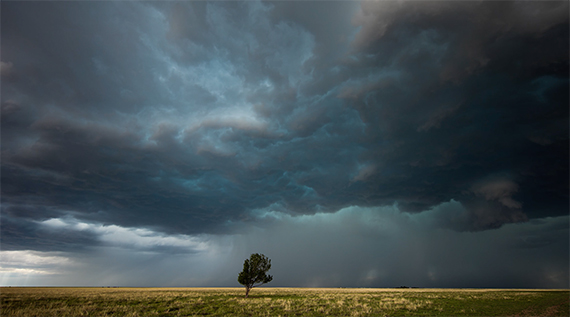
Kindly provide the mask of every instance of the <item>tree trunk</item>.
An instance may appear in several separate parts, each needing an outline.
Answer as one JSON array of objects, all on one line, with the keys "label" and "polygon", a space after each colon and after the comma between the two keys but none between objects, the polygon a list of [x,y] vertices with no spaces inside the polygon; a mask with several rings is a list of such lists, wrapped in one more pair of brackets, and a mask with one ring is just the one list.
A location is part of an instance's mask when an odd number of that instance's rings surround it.
[{"label": "tree trunk", "polygon": [[248,296],[250,289],[251,288],[247,287],[246,288],[245,298],[248,298]]}]

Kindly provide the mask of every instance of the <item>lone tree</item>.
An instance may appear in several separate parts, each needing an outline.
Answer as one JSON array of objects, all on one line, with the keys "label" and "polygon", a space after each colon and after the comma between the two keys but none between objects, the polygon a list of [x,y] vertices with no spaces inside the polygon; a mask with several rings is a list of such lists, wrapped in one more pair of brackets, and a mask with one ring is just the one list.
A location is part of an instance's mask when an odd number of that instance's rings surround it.
[{"label": "lone tree", "polygon": [[239,283],[245,286],[246,291],[245,298],[247,298],[250,290],[253,288],[269,282],[272,280],[272,276],[265,273],[271,268],[271,260],[262,254],[254,253],[256,254],[251,254],[250,258],[245,260],[243,267],[243,271],[239,273],[238,278]]}]

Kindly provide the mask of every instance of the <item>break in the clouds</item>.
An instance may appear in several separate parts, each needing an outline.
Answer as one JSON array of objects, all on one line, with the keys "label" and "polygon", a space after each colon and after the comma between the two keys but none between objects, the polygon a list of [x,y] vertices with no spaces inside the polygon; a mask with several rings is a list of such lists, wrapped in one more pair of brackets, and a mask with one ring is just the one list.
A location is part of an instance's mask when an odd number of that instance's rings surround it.
[{"label": "break in the clouds", "polygon": [[328,2],[187,1],[181,2],[6,2],[2,4],[1,81],[1,284],[6,285],[236,285],[236,271],[250,253],[261,252],[273,259],[275,284],[293,286],[568,287],[569,133],[569,18],[567,1],[503,2],[396,1]]}]

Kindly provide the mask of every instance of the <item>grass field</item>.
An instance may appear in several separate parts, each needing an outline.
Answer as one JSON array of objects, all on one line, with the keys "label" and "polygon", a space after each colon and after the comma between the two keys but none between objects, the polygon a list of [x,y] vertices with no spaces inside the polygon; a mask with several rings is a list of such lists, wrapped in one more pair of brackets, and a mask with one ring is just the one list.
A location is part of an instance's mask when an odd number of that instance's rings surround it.
[{"label": "grass field", "polygon": [[221,316],[321,316],[325,315],[344,316],[569,316],[569,290],[491,290],[469,289],[335,289],[283,288],[255,288],[248,299],[243,298],[244,292],[243,288],[30,288],[2,287],[0,291],[1,304],[0,316],[7,316],[202,316],[206,315]]}]

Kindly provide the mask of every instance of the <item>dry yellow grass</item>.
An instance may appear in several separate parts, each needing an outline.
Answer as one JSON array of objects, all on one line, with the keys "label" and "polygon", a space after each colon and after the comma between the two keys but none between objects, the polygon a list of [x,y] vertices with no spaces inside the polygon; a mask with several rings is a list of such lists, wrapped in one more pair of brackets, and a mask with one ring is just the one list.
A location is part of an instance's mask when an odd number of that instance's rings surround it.
[{"label": "dry yellow grass", "polygon": [[568,316],[568,290],[431,289],[308,288],[255,288],[247,299],[243,297],[245,291],[241,288],[0,288],[1,308],[1,316],[199,316],[203,315],[260,316],[323,316],[327,315],[348,316],[446,316],[454,315],[475,316],[513,316],[517,315],[550,316]]}]

